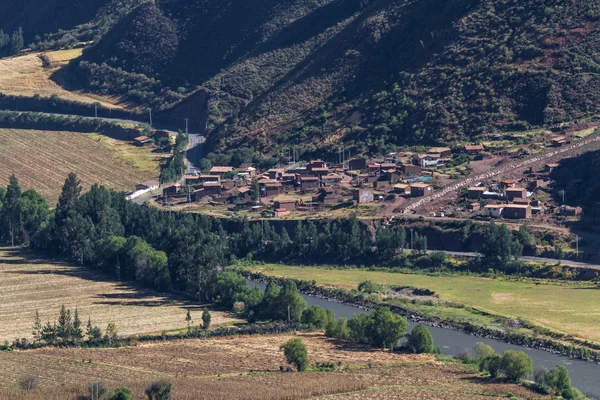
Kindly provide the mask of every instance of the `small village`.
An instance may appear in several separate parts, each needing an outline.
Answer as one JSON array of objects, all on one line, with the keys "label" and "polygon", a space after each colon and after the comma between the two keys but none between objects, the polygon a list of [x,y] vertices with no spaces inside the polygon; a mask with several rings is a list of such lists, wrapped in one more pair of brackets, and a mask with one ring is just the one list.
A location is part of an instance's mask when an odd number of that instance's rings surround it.
[{"label": "small village", "polygon": [[[552,182],[550,175],[559,164],[548,163],[536,170],[532,168],[484,180],[458,190],[455,197],[407,212],[403,208],[419,199],[427,198],[440,189],[466,177],[482,173],[531,154],[530,150],[521,148],[519,152],[499,152],[479,143],[455,147],[431,147],[424,152],[408,151],[389,153],[385,158],[369,158],[357,157],[337,163],[330,163],[319,159],[300,162],[290,161],[289,165],[261,171],[249,162],[236,167],[228,165],[214,166],[204,172],[192,169],[178,182],[147,181],[136,186],[136,190],[127,194],[129,200],[152,195],[155,199],[153,206],[225,216],[244,216],[248,218],[286,218],[335,217],[352,211],[359,216],[389,219],[398,214],[423,218],[497,219],[532,220],[545,221],[548,216],[577,217],[582,209],[557,204],[546,189]],[[546,138],[545,147],[549,149],[562,147],[579,138],[561,135]],[[136,146],[152,145],[152,138],[143,136],[133,139]]]}]

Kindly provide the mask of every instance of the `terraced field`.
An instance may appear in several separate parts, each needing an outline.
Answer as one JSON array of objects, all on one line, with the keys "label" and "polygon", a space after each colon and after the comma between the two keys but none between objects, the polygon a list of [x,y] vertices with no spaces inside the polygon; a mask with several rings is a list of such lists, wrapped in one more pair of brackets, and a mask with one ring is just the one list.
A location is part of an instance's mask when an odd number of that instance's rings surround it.
[{"label": "terraced field", "polygon": [[[349,347],[326,338],[321,333],[305,333],[296,335],[268,335],[187,340],[141,344],[137,346],[114,349],[69,349],[53,348],[22,352],[0,353],[0,370],[5,371],[0,378],[0,398],[39,399],[49,400],[68,399],[87,392],[87,381],[103,379],[109,387],[126,386],[133,389],[136,399],[144,399],[143,393],[145,385],[158,378],[166,378],[173,383],[173,399],[180,400],[215,399],[258,399],[262,400],[319,398],[360,399],[386,399],[471,400],[505,398],[509,392],[520,398],[542,398],[529,390],[517,385],[486,382],[461,365],[437,362],[432,355],[404,355],[354,346]],[[279,346],[291,338],[301,336],[308,349],[311,364],[318,362],[332,362],[339,366],[336,372],[281,373],[278,367],[287,365]],[[30,393],[18,389],[18,379],[25,374],[38,376],[41,388]]]},{"label": "terraced field", "polygon": [[[202,309],[200,305],[165,296],[152,291],[137,289],[126,284],[116,283],[103,276],[79,267],[42,258],[16,250],[0,247],[0,342],[20,338],[31,338],[35,312],[39,311],[42,322],[55,320],[62,304],[73,310],[78,306],[80,317],[85,323],[90,316],[93,323],[103,329],[112,321],[116,323],[119,333],[125,336],[144,333],[156,333],[186,327],[185,317],[187,309],[192,310],[193,324],[200,324]],[[218,325],[237,321],[227,313],[212,312],[212,325]]]},{"label": "terraced field", "polygon": [[157,168],[152,170],[147,167],[137,169],[135,165],[119,156],[118,150],[81,133],[11,129],[0,129],[0,185],[6,185],[11,174],[15,174],[24,189],[35,189],[53,204],[57,199],[68,173],[76,172],[85,189],[95,183],[117,190],[132,190],[136,184],[158,176],[159,156],[155,156],[147,149],[140,150],[147,154],[146,158],[152,158]]}]

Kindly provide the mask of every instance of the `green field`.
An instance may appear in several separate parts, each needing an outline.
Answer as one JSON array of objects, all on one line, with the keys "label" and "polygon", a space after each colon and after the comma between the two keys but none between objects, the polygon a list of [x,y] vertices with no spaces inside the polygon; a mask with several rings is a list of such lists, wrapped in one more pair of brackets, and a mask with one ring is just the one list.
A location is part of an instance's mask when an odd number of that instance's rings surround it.
[{"label": "green field", "polygon": [[[368,280],[383,284],[395,286],[408,286],[433,290],[442,299],[462,304],[497,315],[524,319],[553,330],[573,335],[574,337],[596,342],[600,342],[600,289],[588,282],[556,282],[540,281],[539,285],[531,281],[517,281],[467,276],[435,276],[349,269],[336,269],[275,265],[271,265],[252,268],[267,275],[300,279],[310,281],[315,280],[319,285],[352,289],[357,287],[358,283]],[[450,317],[450,313],[465,312],[461,309],[443,308],[438,312]]]}]

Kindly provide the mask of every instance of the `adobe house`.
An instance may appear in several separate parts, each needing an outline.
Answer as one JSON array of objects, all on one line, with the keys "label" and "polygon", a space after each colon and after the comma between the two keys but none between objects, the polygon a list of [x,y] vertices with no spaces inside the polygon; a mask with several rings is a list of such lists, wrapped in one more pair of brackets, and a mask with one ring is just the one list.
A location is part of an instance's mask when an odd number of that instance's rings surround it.
[{"label": "adobe house", "polygon": [[381,191],[386,191],[386,192],[391,190],[391,187],[389,181],[383,181],[379,180],[374,182],[374,188]]},{"label": "adobe house", "polygon": [[178,183],[167,183],[163,185],[162,192],[164,197],[171,195],[173,195],[179,192],[181,185]]},{"label": "adobe house", "polygon": [[295,200],[278,201],[280,200],[274,202],[274,208],[277,209],[282,209],[293,210],[297,208],[297,201]]},{"label": "adobe house", "polygon": [[466,145],[464,148],[464,149],[467,154],[474,155],[481,154],[484,150],[484,149],[483,145],[479,144],[475,145]]},{"label": "adobe house", "polygon": [[311,160],[308,164],[307,162],[306,167],[309,171],[313,171],[316,168],[327,168],[326,162],[322,160],[318,159],[320,160]]},{"label": "adobe house", "polygon": [[289,215],[291,214],[290,210],[286,209],[277,209],[277,207],[274,211],[274,216],[276,217],[280,217],[284,216]]},{"label": "adobe house", "polygon": [[270,182],[265,184],[264,196],[267,197],[275,196],[281,193],[282,191],[282,186],[280,182]]},{"label": "adobe house", "polygon": [[339,175],[332,173],[329,174],[321,176],[321,181],[324,186],[334,185],[338,184],[342,181],[342,177]]},{"label": "adobe house", "polygon": [[341,197],[337,194],[333,188],[328,187],[326,188],[322,188],[316,193],[312,197],[312,201],[315,203],[332,204],[336,204],[340,201]]},{"label": "adobe house", "polygon": [[186,175],[185,177],[184,175],[185,184],[188,185],[195,185],[199,183],[200,183],[200,176],[194,175]]},{"label": "adobe house", "polygon": [[560,147],[564,146],[567,142],[567,138],[564,136],[558,136],[553,138],[552,137],[551,142],[553,147]]},{"label": "adobe house", "polygon": [[267,171],[267,173],[270,179],[275,180],[279,180],[282,176],[284,173],[284,168],[272,168]]},{"label": "adobe house", "polygon": [[518,204],[508,204],[504,209],[503,213],[505,218],[523,219],[527,219],[531,218],[532,210],[530,205]]},{"label": "adobe house", "polygon": [[134,145],[140,147],[152,145],[153,141],[152,139],[147,136],[141,136],[134,138]]},{"label": "adobe house", "polygon": [[505,204],[489,204],[484,207],[483,214],[485,216],[496,218],[500,218],[502,215],[503,211],[506,206]]},{"label": "adobe house", "polygon": [[319,187],[320,186],[320,182],[318,177],[312,176],[300,176],[298,180],[299,184],[302,189],[315,189]]},{"label": "adobe house", "polygon": [[244,186],[239,188],[235,188],[231,190],[231,196],[232,200],[236,200],[244,202],[248,202],[251,200],[252,192],[251,188],[246,186]]},{"label": "adobe house", "polygon": [[222,187],[220,182],[205,182],[202,187],[204,192],[204,196],[220,195],[222,191]]},{"label": "adobe house", "polygon": [[550,163],[545,165],[545,171],[551,173],[549,172],[553,172],[557,167],[558,169],[559,165],[558,163]]},{"label": "adobe house", "polygon": [[435,148],[431,148],[428,152],[430,154],[439,154],[440,157],[450,157],[452,152],[451,148],[447,147],[439,147]]},{"label": "adobe house", "polygon": [[500,182],[501,189],[513,188],[517,186],[516,185],[518,182],[518,180],[514,179],[505,179]]},{"label": "adobe house", "polygon": [[376,163],[372,163],[368,165],[368,169],[369,175],[374,176],[379,176],[381,172],[381,168],[380,164]]},{"label": "adobe house", "polygon": [[520,188],[512,187],[506,189],[506,198],[510,201],[514,200],[516,198],[523,199],[527,198],[527,189],[525,188]]},{"label": "adobe house", "polygon": [[413,183],[410,185],[411,191],[411,196],[414,197],[424,197],[429,196],[434,193],[433,192],[433,188],[431,185],[424,183]]},{"label": "adobe house", "polygon": [[229,172],[234,171],[234,168],[230,166],[214,166],[210,169],[209,174],[212,175],[216,175],[220,177],[224,174]]},{"label": "adobe house", "polygon": [[349,170],[354,171],[359,171],[363,172],[366,171],[367,167],[367,163],[365,158],[353,158],[355,159],[351,159],[348,163],[349,167]]},{"label": "adobe house", "polygon": [[468,196],[467,194],[468,199],[474,200],[478,200],[483,197],[481,196],[487,191],[487,187],[471,187],[469,188],[468,189]]},{"label": "adobe house", "polygon": [[198,183],[215,182],[220,182],[220,176],[216,175],[200,175],[196,178],[198,178]]},{"label": "adobe house", "polygon": [[424,167],[432,166],[436,166],[439,164],[440,160],[440,154],[419,154],[417,157],[418,162],[419,166]]},{"label": "adobe house", "polygon": [[401,174],[394,168],[392,169],[388,169],[383,171],[384,172],[385,180],[392,182],[396,182],[401,179]]},{"label": "adobe house", "polygon": [[357,202],[358,204],[362,204],[372,202],[374,201],[374,195],[372,190],[370,189],[358,189],[354,192],[353,196],[353,200]]},{"label": "adobe house", "polygon": [[396,194],[405,195],[410,195],[411,191],[410,186],[411,185],[399,183],[394,185],[393,186],[393,190]]}]

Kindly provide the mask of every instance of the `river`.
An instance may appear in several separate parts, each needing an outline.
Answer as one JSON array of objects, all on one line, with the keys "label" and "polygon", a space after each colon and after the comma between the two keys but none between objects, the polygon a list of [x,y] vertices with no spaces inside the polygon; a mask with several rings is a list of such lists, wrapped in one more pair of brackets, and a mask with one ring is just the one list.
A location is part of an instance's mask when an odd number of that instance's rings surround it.
[{"label": "river", "polygon": [[[549,352],[510,344],[496,340],[476,337],[459,331],[445,328],[428,327],[434,339],[435,346],[440,348],[443,354],[457,356],[464,349],[472,349],[477,342],[482,342],[492,346],[497,353],[501,354],[507,350],[518,350],[526,352],[532,359],[534,368],[539,367],[553,368],[559,364],[564,365],[569,371],[573,386],[579,389],[586,395],[595,399],[600,399],[600,365],[559,355]],[[359,313],[368,312],[357,307],[303,294],[302,297],[306,300],[309,307],[315,305],[334,311],[337,317],[343,317],[350,318]],[[257,286],[264,291],[266,285],[260,282],[248,281],[251,287]],[[409,321],[409,332],[416,324]]]}]

